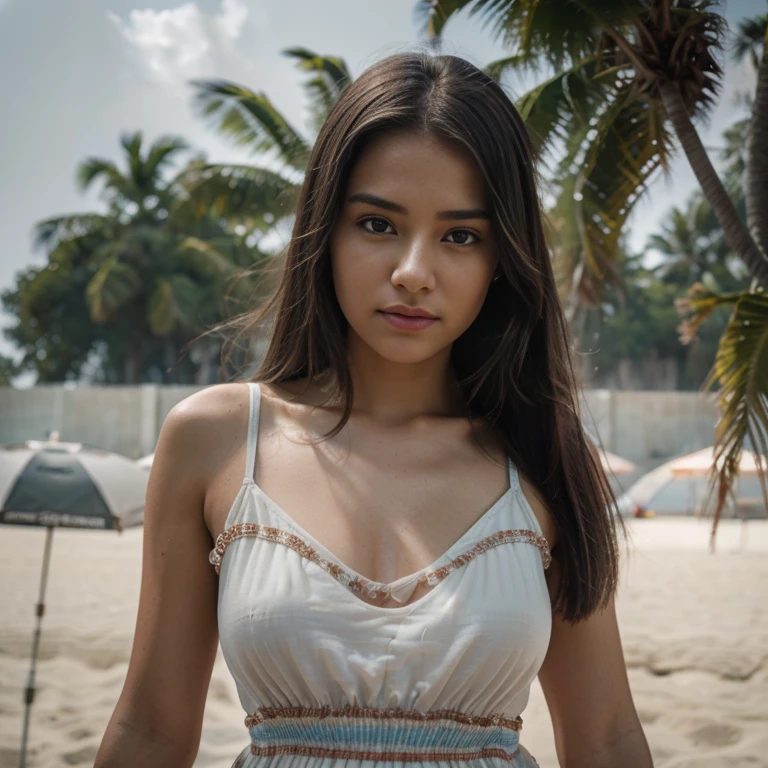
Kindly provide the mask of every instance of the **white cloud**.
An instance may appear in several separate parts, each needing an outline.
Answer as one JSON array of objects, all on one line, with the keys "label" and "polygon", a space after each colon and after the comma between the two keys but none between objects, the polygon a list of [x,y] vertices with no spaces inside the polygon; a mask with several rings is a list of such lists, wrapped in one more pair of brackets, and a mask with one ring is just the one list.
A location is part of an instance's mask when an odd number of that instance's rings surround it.
[{"label": "white cloud", "polygon": [[218,23],[223,31],[232,39],[239,38],[248,16],[248,9],[238,0],[222,0],[222,13],[218,18]]},{"label": "white cloud", "polygon": [[106,12],[125,39],[136,48],[153,78],[166,85],[182,86],[191,78],[219,74],[222,67],[238,58],[235,43],[241,35],[249,13],[242,0],[222,0],[218,14],[209,17],[192,1],[171,9],[158,11],[151,9],[130,11],[127,22],[111,11]]}]

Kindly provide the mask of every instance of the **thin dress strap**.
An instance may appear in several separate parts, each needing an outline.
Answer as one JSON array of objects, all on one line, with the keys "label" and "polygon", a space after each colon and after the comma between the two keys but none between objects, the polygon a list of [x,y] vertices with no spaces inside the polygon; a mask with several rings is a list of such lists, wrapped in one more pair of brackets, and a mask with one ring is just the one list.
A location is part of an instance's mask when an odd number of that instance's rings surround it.
[{"label": "thin dress strap", "polygon": [[248,382],[250,393],[250,399],[248,425],[245,476],[245,480],[255,483],[255,463],[259,421],[260,407],[260,399],[261,391],[257,382]]},{"label": "thin dress strap", "polygon": [[517,469],[510,456],[508,458],[510,487],[517,496],[524,514],[527,518],[532,529],[537,535],[542,536],[543,532],[539,522],[522,490],[519,479],[519,474]]},{"label": "thin dress strap", "polygon": [[508,461],[509,483],[510,487],[513,491],[519,489],[519,480],[517,471],[512,459],[508,455]]}]

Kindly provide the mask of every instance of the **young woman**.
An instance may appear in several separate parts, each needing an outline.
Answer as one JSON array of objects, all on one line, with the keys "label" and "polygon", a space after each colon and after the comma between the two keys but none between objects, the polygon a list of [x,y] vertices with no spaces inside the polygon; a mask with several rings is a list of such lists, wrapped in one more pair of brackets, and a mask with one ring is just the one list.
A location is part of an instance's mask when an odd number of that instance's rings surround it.
[{"label": "young woman", "polygon": [[249,318],[250,325],[271,321],[271,345],[253,381],[212,385],[177,404],[163,423],[147,491],[142,588],[134,645],[125,685],[97,755],[96,768],[191,766],[198,749],[205,700],[218,639],[245,709],[250,741],[233,765],[247,768],[424,763],[532,768],[539,764],[520,742],[523,709],[537,673],[551,713],[560,765],[569,768],[650,768],[651,756],[631,698],[614,607],[619,551],[611,490],[581,425],[569,340],[545,242],[531,150],[523,123],[502,89],[477,68],[458,57],[411,53],[384,58],[348,87],[330,113],[312,151],[280,282],[269,304]]}]

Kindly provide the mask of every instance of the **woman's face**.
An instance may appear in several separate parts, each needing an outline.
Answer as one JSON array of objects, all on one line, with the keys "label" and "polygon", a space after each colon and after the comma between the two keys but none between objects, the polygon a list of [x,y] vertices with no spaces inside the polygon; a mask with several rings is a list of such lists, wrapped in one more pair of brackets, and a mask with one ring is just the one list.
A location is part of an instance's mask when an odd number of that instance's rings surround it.
[{"label": "woman's face", "polygon": [[[331,259],[336,296],[354,336],[386,360],[401,363],[418,363],[450,349],[450,345],[471,325],[482,307],[497,263],[491,236],[491,221],[482,178],[471,156],[462,147],[441,139],[407,132],[380,135],[367,146],[352,170],[339,218],[331,237]],[[403,305],[422,315],[433,315],[435,320],[402,319]]]}]

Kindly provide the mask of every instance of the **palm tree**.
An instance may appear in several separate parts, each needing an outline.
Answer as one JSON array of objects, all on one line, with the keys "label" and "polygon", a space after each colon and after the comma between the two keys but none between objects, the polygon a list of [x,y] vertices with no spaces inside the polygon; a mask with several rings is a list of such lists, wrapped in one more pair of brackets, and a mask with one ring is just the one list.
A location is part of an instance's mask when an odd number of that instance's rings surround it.
[{"label": "palm tree", "polygon": [[[239,145],[248,147],[260,156],[259,164],[202,164],[185,175],[182,181],[188,197],[176,208],[176,217],[193,219],[205,211],[250,231],[255,229],[265,232],[289,221],[294,215],[296,202],[316,133],[333,105],[352,79],[345,62],[337,57],[320,55],[304,48],[284,49],[283,54],[294,59],[299,70],[310,75],[303,84],[308,98],[309,114],[307,135],[296,129],[272,103],[267,95],[229,81],[219,80],[194,80],[195,102],[202,115],[211,121],[216,130]],[[214,331],[237,331],[224,347],[226,352],[232,347],[240,354],[239,338],[244,337],[249,341],[241,362],[248,364],[247,349],[263,340],[253,335],[249,311],[245,311],[201,336]]]},{"label": "palm tree", "polygon": [[[188,199],[182,181],[203,162],[199,159],[168,181],[164,174],[178,154],[188,148],[178,137],[159,138],[143,153],[141,132],[122,136],[126,170],[107,160],[89,157],[78,169],[79,186],[85,190],[98,181],[103,182],[102,196],[107,205],[107,212],[60,216],[40,222],[35,231],[37,245],[48,250],[48,266],[28,273],[17,301],[20,322],[33,328],[32,337],[26,339],[32,353],[26,363],[35,363],[33,348],[40,345],[42,337],[70,337],[75,328],[62,325],[77,317],[81,333],[85,325],[95,326],[88,340],[71,359],[80,362],[90,343],[100,338],[107,342],[107,355],[121,355],[125,383],[138,383],[151,356],[162,371],[173,365],[176,350],[209,323],[221,318],[224,287],[237,270],[256,266],[263,258],[255,244],[229,230],[227,223],[207,215],[193,222],[175,211]],[[47,373],[61,375],[63,371],[49,368]],[[46,358],[53,350],[46,349],[41,357]],[[75,334],[78,343],[85,337]]]},{"label": "palm tree", "polygon": [[[736,290],[744,288],[743,279],[748,274],[742,264],[734,261],[722,238],[722,231],[709,206],[700,192],[694,192],[688,200],[684,209],[673,207],[662,222],[660,232],[652,234],[648,239],[646,248],[656,250],[664,259],[654,273],[660,278],[673,279],[677,283],[689,286],[696,282],[704,282],[713,291]],[[739,197],[743,208],[743,196]]]},{"label": "palm tree", "polygon": [[[674,134],[684,150],[710,208],[722,228],[724,243],[746,263],[757,291],[720,295],[700,282],[677,307],[688,316],[681,326],[682,339],[687,342],[718,305],[734,307],[705,389],[718,384],[722,415],[716,430],[716,459],[719,499],[713,527],[713,540],[725,497],[732,485],[741,450],[748,436],[755,450],[768,455],[768,317],[764,292],[768,285],[768,70],[766,18],[741,24],[739,52],[757,58],[757,46],[762,45],[756,96],[750,126],[746,201],[747,226],[713,167],[691,120],[706,112],[719,88],[722,72],[717,59],[724,43],[725,21],[707,0],[419,0],[417,8],[428,36],[438,39],[450,18],[463,9],[482,16],[513,49],[515,54],[486,68],[497,79],[509,68],[547,64],[555,73],[519,100],[518,106],[537,145],[550,154],[562,144],[562,158],[554,174],[561,191],[552,215],[559,238],[555,263],[566,276],[566,308],[573,316],[580,302],[594,306],[599,299],[599,283],[614,282],[613,266],[621,232],[631,206],[647,187],[651,172],[667,167]],[[662,248],[694,245],[659,241]]]},{"label": "palm tree", "polygon": [[[683,343],[691,342],[703,324],[719,306],[733,308],[733,313],[720,342],[714,365],[703,385],[704,390],[720,386],[716,397],[722,414],[716,426],[714,483],[718,485],[718,499],[712,533],[712,548],[717,526],[726,497],[735,479],[742,448],[748,442],[754,451],[765,460],[768,455],[768,298],[761,284],[753,291],[722,293],[696,282],[686,298],[676,301],[685,318],[679,327]],[[764,251],[768,242],[768,195],[765,190],[768,173],[768,15],[741,22],[735,48],[737,56],[750,59],[758,71],[758,84],[750,118],[739,122],[725,133],[726,145],[725,156],[730,162],[725,174],[726,186],[742,190],[742,204],[751,234]],[[768,485],[766,481],[766,466],[763,462],[760,478],[768,512]]]},{"label": "palm tree", "polygon": [[[745,226],[711,163],[691,119],[707,111],[719,87],[722,73],[717,58],[724,42],[725,20],[712,10],[713,0],[459,0],[419,0],[418,8],[427,34],[439,37],[449,19],[462,9],[482,16],[514,50],[514,56],[487,66],[488,73],[499,76],[510,67],[531,66],[545,62],[557,73],[520,100],[524,117],[529,104],[538,112],[530,127],[549,150],[558,139],[565,142],[565,156],[572,181],[563,181],[563,194],[557,206],[573,207],[569,195],[578,203],[575,224],[586,265],[602,280],[601,263],[612,259],[618,240],[606,230],[619,231],[632,204],[646,187],[649,175],[659,167],[666,168],[672,147],[669,125],[684,150],[705,197],[721,225],[729,247],[744,260],[758,284],[768,289],[768,258]],[[628,158],[617,168],[613,163],[617,156]],[[768,189],[768,176],[761,176],[759,184]],[[568,221],[571,211],[565,210],[561,219]]]}]

